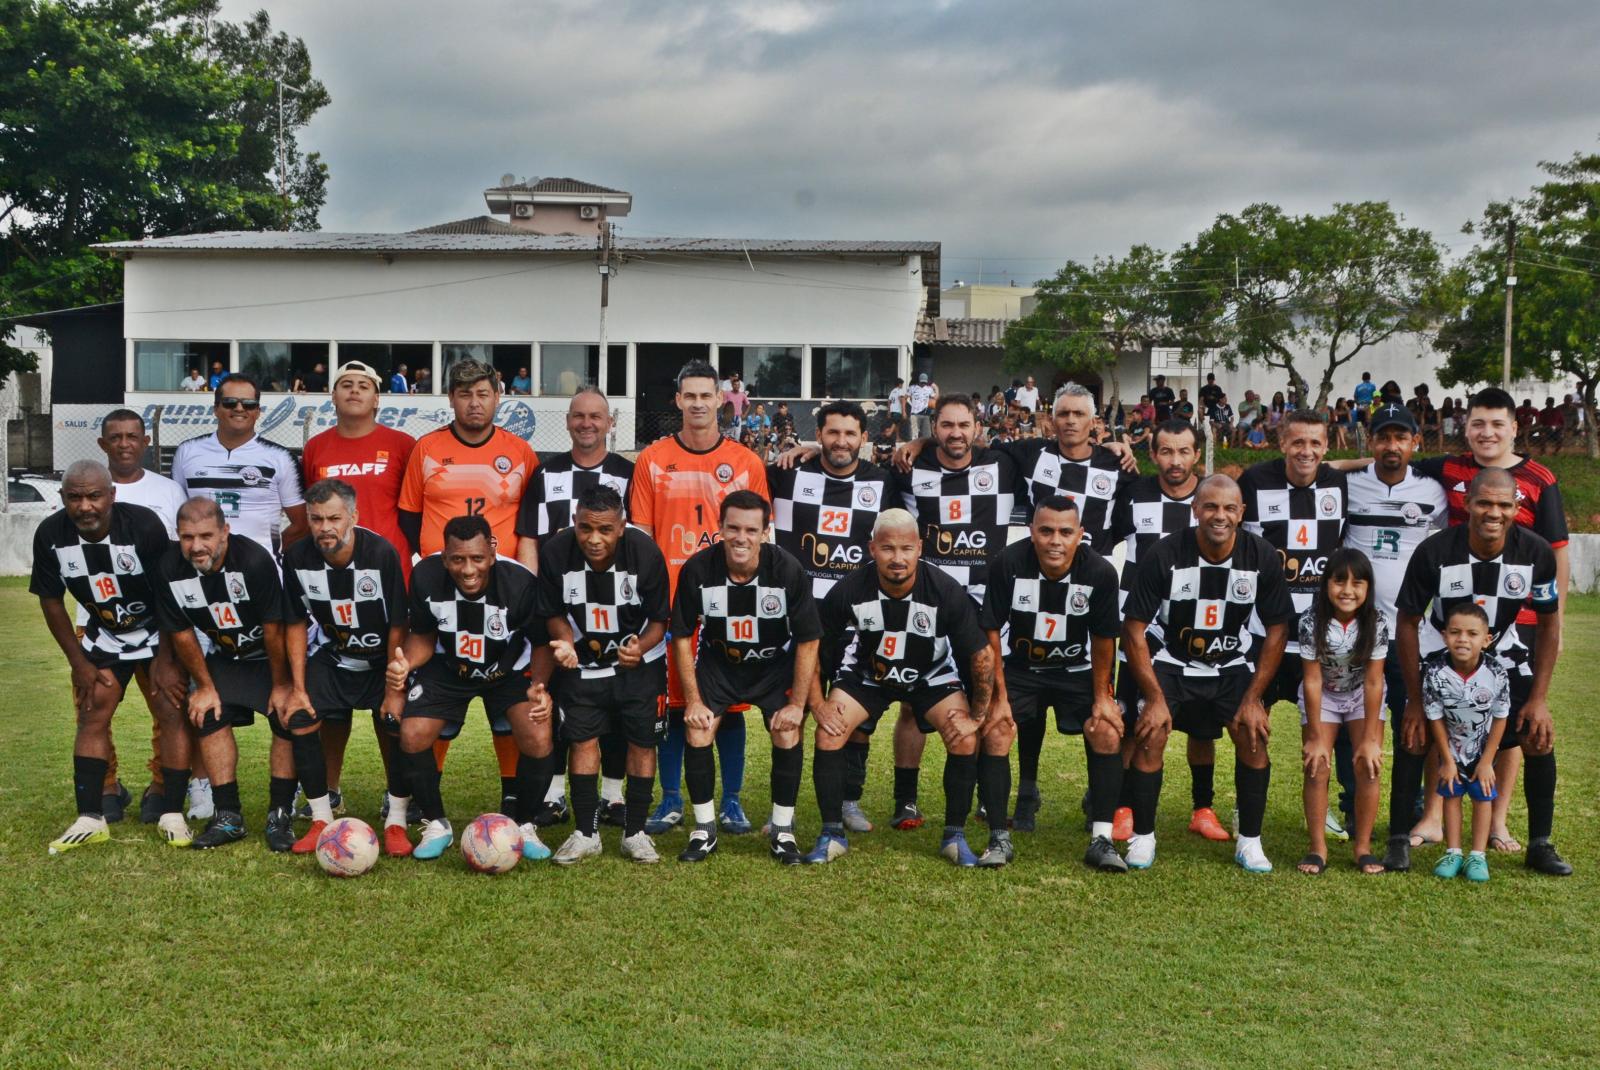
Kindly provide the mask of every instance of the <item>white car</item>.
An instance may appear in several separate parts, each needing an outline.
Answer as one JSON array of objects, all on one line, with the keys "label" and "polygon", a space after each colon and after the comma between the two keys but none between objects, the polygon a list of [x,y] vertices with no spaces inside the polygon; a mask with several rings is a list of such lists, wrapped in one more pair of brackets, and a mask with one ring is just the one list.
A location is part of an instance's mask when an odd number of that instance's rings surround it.
[{"label": "white car", "polygon": [[46,516],[61,508],[61,483],[58,479],[26,473],[9,475],[7,482],[7,510],[13,513]]}]

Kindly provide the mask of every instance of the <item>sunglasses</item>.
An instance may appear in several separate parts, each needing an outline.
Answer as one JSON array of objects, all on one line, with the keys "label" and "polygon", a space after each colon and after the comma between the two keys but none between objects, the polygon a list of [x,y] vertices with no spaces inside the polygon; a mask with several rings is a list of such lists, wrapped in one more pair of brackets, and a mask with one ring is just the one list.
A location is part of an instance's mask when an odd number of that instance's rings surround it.
[{"label": "sunglasses", "polygon": [[255,399],[246,399],[229,397],[220,399],[217,403],[222,407],[230,410],[243,407],[246,411],[254,411],[260,408],[260,401]]}]

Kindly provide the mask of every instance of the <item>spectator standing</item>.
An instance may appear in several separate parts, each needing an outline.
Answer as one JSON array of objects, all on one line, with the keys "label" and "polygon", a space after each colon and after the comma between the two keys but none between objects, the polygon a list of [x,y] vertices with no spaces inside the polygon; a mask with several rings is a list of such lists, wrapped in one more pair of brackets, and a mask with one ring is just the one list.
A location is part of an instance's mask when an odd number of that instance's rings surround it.
[{"label": "spectator standing", "polygon": [[1025,385],[1017,389],[1014,399],[1017,404],[1031,413],[1037,411],[1039,404],[1039,393],[1036,386],[1034,376],[1027,376]]},{"label": "spectator standing", "polygon": [[722,400],[729,425],[736,432],[743,422],[744,412],[749,403],[749,397],[744,386],[741,373],[736,371],[730,374],[727,389],[723,391]]},{"label": "spectator standing", "polygon": [[1187,388],[1179,389],[1178,399],[1172,408],[1172,415],[1178,418],[1186,420],[1198,428],[1196,421],[1196,410],[1193,402],[1189,400]]},{"label": "spectator standing", "polygon": [[1558,453],[1562,444],[1566,428],[1566,413],[1564,407],[1556,407],[1554,397],[1548,397],[1545,408],[1539,413],[1539,438],[1541,454],[1549,453],[1553,449]]},{"label": "spectator standing", "polygon": [[1146,421],[1156,424],[1163,422],[1171,417],[1175,398],[1173,391],[1166,384],[1166,376],[1157,374],[1154,379],[1154,385],[1149,392],[1148,396],[1155,409],[1153,421]]},{"label": "spectator standing", "polygon": [[211,374],[207,382],[207,389],[214,391],[219,387],[221,383],[227,376],[227,372],[224,364],[220,361],[213,361],[212,366]]},{"label": "spectator standing", "polygon": [[896,378],[893,387],[887,395],[887,412],[890,417],[899,417],[904,418],[907,414],[906,408],[908,392],[903,378]]},{"label": "spectator standing", "polygon": [[1357,384],[1354,390],[1354,399],[1358,407],[1370,409],[1378,388],[1373,384],[1370,372],[1363,372],[1361,382]]},{"label": "spectator standing", "polygon": [[408,369],[405,364],[399,364],[390,378],[389,388],[391,393],[406,394],[410,392],[410,387],[407,375]]},{"label": "spectator standing", "polygon": [[411,389],[410,394],[429,394],[433,392],[431,380],[431,370],[425,367],[417,369]]},{"label": "spectator standing", "polygon": [[330,387],[325,363],[317,362],[309,373],[302,377],[301,381],[306,392],[317,393],[328,392]]},{"label": "spectator standing", "polygon": [[918,374],[916,383],[911,386],[907,393],[906,410],[909,421],[909,431],[912,439],[927,437],[931,434],[931,405],[937,394],[937,385],[930,382],[928,373],[923,372]]},{"label": "spectator standing", "polygon": [[1538,424],[1538,411],[1534,406],[1531,398],[1525,398],[1522,404],[1515,411],[1516,431],[1517,441],[1525,446],[1531,445],[1534,432]]},{"label": "spectator standing", "polygon": [[1223,396],[1224,392],[1216,382],[1215,373],[1207,373],[1206,382],[1199,390],[1198,395],[1201,409],[1209,414],[1211,410]]}]

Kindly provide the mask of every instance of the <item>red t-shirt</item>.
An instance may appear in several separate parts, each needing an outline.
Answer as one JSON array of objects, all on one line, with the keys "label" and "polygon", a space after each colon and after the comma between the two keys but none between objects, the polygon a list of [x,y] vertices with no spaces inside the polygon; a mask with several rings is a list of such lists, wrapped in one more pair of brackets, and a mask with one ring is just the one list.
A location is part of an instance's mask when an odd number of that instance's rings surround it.
[{"label": "red t-shirt", "polygon": [[407,464],[417,441],[404,432],[380,425],[361,438],[344,438],[335,427],[321,432],[308,441],[303,451],[302,464],[307,486],[323,478],[339,478],[356,490],[359,524],[388,540],[399,552],[403,572],[409,584],[412,556],[398,522],[398,499]]}]

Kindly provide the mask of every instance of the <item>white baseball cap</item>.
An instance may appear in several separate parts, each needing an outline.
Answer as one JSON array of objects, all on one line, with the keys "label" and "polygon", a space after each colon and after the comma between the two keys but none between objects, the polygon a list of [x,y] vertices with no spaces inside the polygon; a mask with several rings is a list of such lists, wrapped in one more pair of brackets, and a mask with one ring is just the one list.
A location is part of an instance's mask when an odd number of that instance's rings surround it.
[{"label": "white baseball cap", "polygon": [[358,361],[350,361],[340,366],[330,381],[330,393],[340,380],[349,375],[356,375],[368,377],[377,389],[381,391],[383,386],[383,382],[378,372],[366,363]]}]

